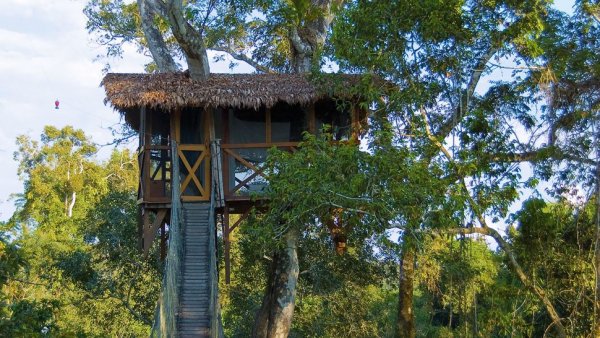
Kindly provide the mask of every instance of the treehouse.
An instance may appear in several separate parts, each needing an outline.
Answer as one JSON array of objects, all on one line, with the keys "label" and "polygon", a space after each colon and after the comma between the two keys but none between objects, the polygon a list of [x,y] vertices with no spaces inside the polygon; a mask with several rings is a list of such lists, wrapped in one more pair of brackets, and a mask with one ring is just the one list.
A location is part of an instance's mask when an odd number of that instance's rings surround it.
[{"label": "treehouse", "polygon": [[140,176],[138,202],[144,209],[160,214],[160,218],[167,219],[172,199],[172,160],[171,143],[175,143],[181,178],[180,197],[182,202],[209,202],[212,189],[216,189],[215,193],[217,213],[245,213],[253,206],[261,202],[260,194],[268,184],[263,169],[268,149],[272,147],[293,151],[302,139],[303,132],[318,133],[327,123],[335,140],[356,139],[367,115],[356,107],[358,95],[348,94],[348,87],[358,81],[358,77],[349,75],[328,76],[316,84],[309,81],[305,75],[293,74],[213,74],[205,81],[193,81],[184,73],[171,74],[108,74],[102,82],[107,94],[106,101],[123,114],[126,123],[139,134],[139,160]]},{"label": "treehouse", "polygon": [[[160,232],[163,257],[166,251],[166,235],[179,207],[183,210],[183,235],[187,252],[196,240],[192,226],[205,215],[219,218],[223,228],[226,279],[229,280],[229,235],[239,222],[229,225],[229,214],[247,215],[253,206],[264,207],[267,203],[261,196],[269,184],[264,169],[268,149],[275,147],[293,152],[298,146],[304,132],[319,133],[327,124],[334,140],[356,140],[366,121],[366,111],[359,109],[360,96],[349,89],[360,80],[358,76],[344,75],[329,75],[311,82],[305,74],[213,74],[205,81],[192,81],[186,73],[158,74],[107,74],[102,83],[106,92],[106,101],[122,114],[126,123],[139,134],[138,154],[140,175],[138,195],[140,210],[140,238],[144,251],[148,252],[155,237]],[[208,243],[214,242],[214,235],[208,235]],[[214,244],[207,254],[214,256]],[[205,208],[208,212],[198,211],[193,207]],[[169,247],[174,240],[169,233]]]}]

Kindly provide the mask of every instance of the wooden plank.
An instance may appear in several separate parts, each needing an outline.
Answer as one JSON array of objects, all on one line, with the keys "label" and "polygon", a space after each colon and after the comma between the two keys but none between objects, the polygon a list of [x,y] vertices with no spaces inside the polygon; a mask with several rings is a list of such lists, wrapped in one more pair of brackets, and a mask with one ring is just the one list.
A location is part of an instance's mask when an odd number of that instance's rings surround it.
[{"label": "wooden plank", "polygon": [[[196,185],[200,193],[200,196],[206,196],[208,195],[205,188],[203,186],[196,175],[196,171],[202,163],[206,157],[207,153],[206,152],[202,152],[194,164],[192,175],[192,179]],[[206,167],[205,169],[205,174],[206,172]]]},{"label": "wooden plank", "polygon": [[247,209],[239,218],[230,228],[229,230],[230,232],[234,230],[239,224],[248,217],[252,209]]},{"label": "wooden plank", "polygon": [[183,196],[185,189],[189,183],[193,174],[191,167],[187,159],[183,154],[181,149],[178,149],[178,156],[181,160],[184,165],[184,166],[188,172],[188,174],[184,180],[181,184],[181,193]]},{"label": "wooden plank", "polygon": [[187,202],[193,202],[204,201],[208,201],[210,197],[206,196],[188,196],[184,195],[182,196],[181,197],[182,201]]},{"label": "wooden plank", "polygon": [[145,146],[146,122],[146,107],[141,107],[140,110],[140,116],[139,137],[139,144],[140,148]]},{"label": "wooden plank", "polygon": [[143,195],[145,200],[150,200],[152,197],[150,193],[150,158],[149,160],[150,155],[150,151],[145,150],[144,152],[143,165],[142,163],[143,185],[144,190]]},{"label": "wooden plank", "polygon": [[207,147],[203,144],[183,144],[179,145],[179,150],[193,151],[202,152],[207,150]]},{"label": "wooden plank", "polygon": [[266,177],[267,176],[263,175],[263,171],[267,168],[262,167],[259,171],[256,171],[252,174],[243,180],[234,187],[230,192],[230,193],[234,193],[242,187],[246,185],[246,184],[257,176],[260,175],[266,178]]}]

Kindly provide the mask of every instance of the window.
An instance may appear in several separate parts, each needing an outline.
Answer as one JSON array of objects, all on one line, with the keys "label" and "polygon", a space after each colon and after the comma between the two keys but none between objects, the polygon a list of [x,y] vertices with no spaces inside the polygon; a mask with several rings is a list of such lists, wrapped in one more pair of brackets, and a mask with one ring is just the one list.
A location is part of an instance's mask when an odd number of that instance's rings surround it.
[{"label": "window", "polygon": [[300,142],[302,139],[302,132],[308,131],[307,110],[299,105],[290,105],[281,103],[274,106],[271,110],[271,142]]}]

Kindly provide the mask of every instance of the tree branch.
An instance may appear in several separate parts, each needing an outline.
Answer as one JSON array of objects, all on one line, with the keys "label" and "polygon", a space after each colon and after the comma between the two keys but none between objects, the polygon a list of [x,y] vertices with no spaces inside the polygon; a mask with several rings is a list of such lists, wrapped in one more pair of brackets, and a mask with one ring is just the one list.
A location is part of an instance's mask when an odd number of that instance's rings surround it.
[{"label": "tree branch", "polygon": [[[553,305],[548,298],[543,289],[531,281],[518,262],[514,253],[508,242],[494,229],[488,226],[486,219],[480,205],[474,200],[469,191],[464,177],[459,172],[455,173],[460,177],[460,185],[465,194],[470,207],[482,227],[461,228],[449,229],[444,230],[456,231],[460,234],[477,233],[492,237],[497,243],[500,248],[504,251],[508,258],[512,268],[523,285],[533,293],[544,304],[547,311],[553,322],[557,328],[559,336],[566,337],[566,332],[564,327],[561,322],[561,319]],[[445,156],[451,164],[455,162],[450,153],[432,133],[424,109],[421,109],[421,114],[424,119],[426,133],[429,139]]]},{"label": "tree branch", "polygon": [[548,158],[559,161],[566,160],[572,161],[592,166],[594,166],[598,163],[592,159],[565,153],[555,148],[546,147],[535,150],[517,153],[496,154],[492,155],[492,160],[496,162],[530,162],[534,163]]},{"label": "tree branch", "polygon": [[235,59],[246,63],[253,67],[259,72],[272,74],[277,72],[265,66],[260,64],[251,58],[244,54],[236,52],[233,48],[224,46],[214,46],[209,48],[210,49],[215,51],[222,52],[226,53]]},{"label": "tree branch", "polygon": [[437,133],[437,137],[444,138],[449,135],[456,125],[460,123],[465,113],[469,110],[468,103],[468,99],[473,96],[476,87],[482,75],[486,68],[486,66],[489,61],[498,50],[494,47],[490,47],[481,57],[478,61],[474,69],[466,89],[459,98],[460,102],[459,106],[454,108],[454,113],[442,124]]}]

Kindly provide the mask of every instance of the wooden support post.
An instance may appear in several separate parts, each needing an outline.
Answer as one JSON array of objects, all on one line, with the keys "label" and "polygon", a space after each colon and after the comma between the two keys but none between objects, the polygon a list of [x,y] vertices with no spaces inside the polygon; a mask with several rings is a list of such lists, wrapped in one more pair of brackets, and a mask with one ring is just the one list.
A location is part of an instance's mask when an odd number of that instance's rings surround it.
[{"label": "wooden support post", "polygon": [[145,133],[146,135],[146,108],[141,106],[140,111],[139,141],[138,154],[138,167],[140,172],[139,181],[138,194],[138,198],[142,203],[146,197],[145,193],[146,187],[144,178],[146,174],[145,162],[146,154],[145,148],[146,142]]},{"label": "wooden support post", "polygon": [[265,127],[266,133],[266,143],[271,143],[272,137],[272,124],[271,122],[272,118],[271,113],[271,109],[269,108],[267,109],[266,110],[266,114],[265,118],[266,122],[266,129]]},{"label": "wooden support post", "polygon": [[[171,142],[178,146],[180,143],[180,110],[176,110],[171,113],[170,128]],[[171,146],[171,178],[172,185],[174,181],[174,175],[180,175],[180,172],[175,172],[173,168],[180,168],[179,163],[179,157],[178,153],[173,153]],[[175,192],[175,189],[171,184],[171,190]],[[182,196],[176,196],[176,198],[180,198]],[[177,160],[177,166],[175,163]]]},{"label": "wooden support post", "polygon": [[316,134],[316,122],[315,107],[313,102],[308,108],[308,131],[312,134]]},{"label": "wooden support post", "polygon": [[[229,155],[223,151],[222,154],[222,166],[223,180],[224,194],[223,198],[229,195],[230,189],[230,185],[229,178],[230,180],[229,169]],[[225,144],[230,143],[229,134],[229,109],[223,115],[223,128],[224,126],[223,135],[224,140],[221,142]]]},{"label": "wooden support post", "polygon": [[225,272],[225,280],[226,284],[230,284],[230,273],[231,275],[230,266],[230,255],[231,243],[229,223],[229,215],[228,208],[229,207],[225,206],[223,214],[223,230],[224,250]]},{"label": "wooden support post", "polygon": [[152,243],[156,235],[156,232],[160,226],[164,223],[167,209],[161,209],[156,213],[156,217],[153,223],[148,227],[145,225],[149,223],[149,215],[146,216],[147,212],[145,213],[144,232],[144,255],[147,256],[152,245]]}]

